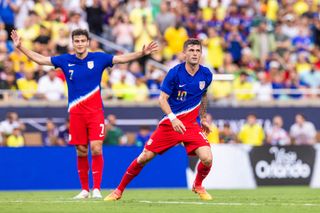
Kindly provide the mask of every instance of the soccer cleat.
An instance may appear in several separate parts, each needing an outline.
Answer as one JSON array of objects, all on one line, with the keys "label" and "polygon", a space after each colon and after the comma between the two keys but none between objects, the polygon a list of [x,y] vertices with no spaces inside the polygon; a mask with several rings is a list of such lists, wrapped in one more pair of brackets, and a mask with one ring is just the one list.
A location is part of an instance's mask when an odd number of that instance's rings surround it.
[{"label": "soccer cleat", "polygon": [[115,190],[109,194],[109,195],[104,198],[104,201],[115,201],[121,199],[122,195],[122,192],[119,190],[117,189]]},{"label": "soccer cleat", "polygon": [[72,198],[75,199],[86,199],[90,197],[90,193],[86,190],[82,190],[79,194]]},{"label": "soccer cleat", "polygon": [[204,187],[200,186],[197,186],[193,185],[192,190],[194,193],[198,194],[201,200],[204,200],[209,201],[207,200],[212,200],[212,196],[206,191]]},{"label": "soccer cleat", "polygon": [[102,197],[101,193],[99,189],[95,188],[96,189],[93,189],[91,198],[96,199],[101,199]]}]

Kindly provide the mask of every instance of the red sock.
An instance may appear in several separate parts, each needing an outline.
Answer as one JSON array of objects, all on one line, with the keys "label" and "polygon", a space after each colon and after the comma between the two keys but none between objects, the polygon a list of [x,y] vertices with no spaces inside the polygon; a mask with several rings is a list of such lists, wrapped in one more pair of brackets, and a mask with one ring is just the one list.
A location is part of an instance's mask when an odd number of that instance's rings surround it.
[{"label": "red sock", "polygon": [[92,157],[92,168],[93,184],[93,188],[95,189],[99,189],[100,191],[102,178],[103,171],[103,167],[104,163],[103,156],[101,155],[95,155],[93,156]]},{"label": "red sock", "polygon": [[83,190],[85,190],[89,191],[89,176],[88,178],[89,166],[88,157],[86,156],[84,157],[78,156],[77,160],[78,172],[79,177],[81,186]]},{"label": "red sock", "polygon": [[195,182],[194,181],[195,186],[201,186],[203,181],[209,173],[211,168],[211,164],[209,167],[205,166],[200,160],[200,164],[199,162],[197,169],[197,173],[196,177]]},{"label": "red sock", "polygon": [[119,189],[122,193],[126,187],[131,181],[133,178],[139,174],[143,167],[143,165],[140,165],[137,161],[137,159],[135,159],[127,169],[118,187],[117,186],[118,191]]}]

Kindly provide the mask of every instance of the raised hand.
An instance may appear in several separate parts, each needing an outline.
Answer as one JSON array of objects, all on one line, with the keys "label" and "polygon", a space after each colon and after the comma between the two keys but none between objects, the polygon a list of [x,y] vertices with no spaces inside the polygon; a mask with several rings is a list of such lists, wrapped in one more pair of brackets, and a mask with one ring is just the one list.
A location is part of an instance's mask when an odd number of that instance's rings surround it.
[{"label": "raised hand", "polygon": [[21,39],[19,35],[17,34],[16,30],[12,30],[11,33],[11,37],[15,47],[18,48],[21,46]]},{"label": "raised hand", "polygon": [[154,41],[153,41],[146,46],[144,44],[142,51],[143,55],[148,55],[159,50],[157,49],[159,48],[157,43]]}]

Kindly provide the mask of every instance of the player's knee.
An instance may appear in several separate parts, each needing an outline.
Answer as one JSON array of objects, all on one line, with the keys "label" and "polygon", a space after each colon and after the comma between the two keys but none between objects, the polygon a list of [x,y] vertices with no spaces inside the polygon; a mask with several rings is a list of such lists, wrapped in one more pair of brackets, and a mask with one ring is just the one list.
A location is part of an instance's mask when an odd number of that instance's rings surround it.
[{"label": "player's knee", "polygon": [[203,159],[202,162],[206,167],[210,167],[212,164],[212,158],[208,157],[208,158]]},{"label": "player's knee", "polygon": [[201,159],[201,161],[205,166],[210,167],[212,164],[212,155],[209,155],[205,156],[205,157]]},{"label": "player's knee", "polygon": [[153,153],[149,152],[143,151],[139,156],[137,160],[139,164],[143,164],[143,165],[149,162],[154,157]]},{"label": "player's knee", "polygon": [[93,146],[91,149],[91,154],[94,155],[101,155],[102,153],[102,147],[97,146]]},{"label": "player's knee", "polygon": [[84,146],[77,146],[76,151],[77,149],[77,155],[80,156],[87,156],[88,154],[88,148]]}]

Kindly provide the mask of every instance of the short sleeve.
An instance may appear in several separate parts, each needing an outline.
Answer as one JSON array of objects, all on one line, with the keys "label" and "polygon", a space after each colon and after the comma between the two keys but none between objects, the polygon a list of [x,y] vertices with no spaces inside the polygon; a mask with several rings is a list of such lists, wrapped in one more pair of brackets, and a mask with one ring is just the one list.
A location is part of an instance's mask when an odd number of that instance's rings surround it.
[{"label": "short sleeve", "polygon": [[206,85],[207,85],[206,89],[209,87],[212,82],[213,76],[212,72],[208,69],[207,72],[207,76],[206,80],[207,78],[206,82],[207,80]]},{"label": "short sleeve", "polygon": [[63,67],[64,60],[63,55],[59,55],[61,56],[55,56],[51,57],[51,62],[57,69],[58,67],[61,68]]},{"label": "short sleeve", "polygon": [[176,74],[175,70],[170,70],[166,76],[163,81],[160,89],[162,89],[160,90],[166,93],[166,94],[171,95],[172,92],[174,87],[174,84],[175,72]]},{"label": "short sleeve", "polygon": [[101,58],[102,62],[105,66],[106,67],[112,67],[113,65],[113,59],[114,55],[106,53],[101,53]]}]

